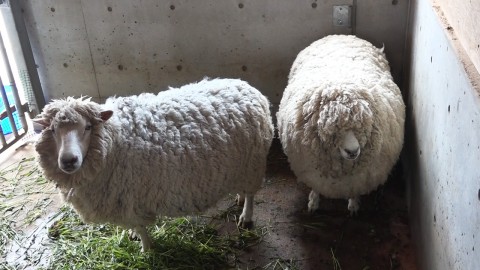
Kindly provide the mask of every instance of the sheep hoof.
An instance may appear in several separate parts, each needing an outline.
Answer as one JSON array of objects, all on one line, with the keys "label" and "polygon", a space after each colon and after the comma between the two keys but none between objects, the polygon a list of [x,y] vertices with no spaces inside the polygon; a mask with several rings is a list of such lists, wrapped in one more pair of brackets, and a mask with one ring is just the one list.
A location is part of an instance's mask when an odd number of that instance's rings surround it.
[{"label": "sheep hoof", "polygon": [[146,243],[145,244],[142,240],[142,246],[141,251],[142,253],[147,252],[151,250],[151,244],[150,242]]},{"label": "sheep hoof", "polygon": [[253,228],[253,222],[251,218],[251,216],[244,213],[243,213],[239,216],[239,220],[237,226],[244,229],[249,229]]},{"label": "sheep hoof", "polygon": [[136,233],[134,229],[129,229],[128,232],[128,239],[132,241],[139,241],[140,239],[140,238]]},{"label": "sheep hoof", "polygon": [[360,199],[357,197],[353,198],[350,198],[348,201],[348,210],[350,211],[350,215],[352,216],[356,216],[358,213],[359,208],[360,210]]},{"label": "sheep hoof", "polygon": [[359,216],[358,215],[358,210],[352,210],[348,209],[351,210],[349,212],[351,217]]},{"label": "sheep hoof", "polygon": [[235,199],[237,205],[239,206],[243,206],[245,202],[245,196],[243,196],[239,194],[237,194],[236,199],[236,201]]},{"label": "sheep hoof", "polygon": [[311,215],[312,214],[319,208],[320,198],[319,194],[312,190],[309,195],[308,207],[308,211]]},{"label": "sheep hoof", "polygon": [[136,235],[140,238],[142,247],[141,250],[141,252],[145,252],[151,250],[152,242],[152,240],[149,235],[147,231],[146,227],[140,226],[134,229]]},{"label": "sheep hoof", "polygon": [[253,221],[245,221],[241,219],[239,220],[241,221],[239,221],[237,226],[240,228],[245,229],[252,229],[253,227]]}]

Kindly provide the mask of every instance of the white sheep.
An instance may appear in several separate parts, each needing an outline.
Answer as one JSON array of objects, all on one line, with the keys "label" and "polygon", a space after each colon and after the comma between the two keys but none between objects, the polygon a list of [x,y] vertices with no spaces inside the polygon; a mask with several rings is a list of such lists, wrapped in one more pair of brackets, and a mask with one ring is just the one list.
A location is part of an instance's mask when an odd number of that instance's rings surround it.
[{"label": "white sheep", "polygon": [[268,100],[257,90],[245,82],[237,79],[213,79],[161,92],[157,95],[143,94],[136,96],[109,98],[103,106],[86,99],[68,98],[54,101],[45,106],[40,118],[34,120],[46,127],[36,145],[40,165],[46,178],[56,183],[64,199],[71,204],[84,221],[99,223],[109,222],[133,229],[140,236],[143,250],[150,249],[151,241],[145,227],[154,222],[157,216],[178,216],[202,212],[231,192],[239,192],[245,201],[243,211],[239,219],[239,226],[245,226],[252,221],[253,207],[253,195],[261,186],[266,168],[266,159],[273,136],[273,128]]},{"label": "white sheep", "polygon": [[405,107],[400,90],[393,81],[388,63],[382,49],[378,49],[368,42],[354,36],[340,35],[331,35],[316,41],[299,53],[290,71],[288,84],[282,98],[277,115],[279,134],[284,151],[297,178],[312,189],[309,196],[308,210],[313,213],[319,206],[319,194],[329,198],[342,198],[349,199],[348,208],[352,214],[359,209],[360,195],[369,193],[385,182],[402,149],[404,132]]}]

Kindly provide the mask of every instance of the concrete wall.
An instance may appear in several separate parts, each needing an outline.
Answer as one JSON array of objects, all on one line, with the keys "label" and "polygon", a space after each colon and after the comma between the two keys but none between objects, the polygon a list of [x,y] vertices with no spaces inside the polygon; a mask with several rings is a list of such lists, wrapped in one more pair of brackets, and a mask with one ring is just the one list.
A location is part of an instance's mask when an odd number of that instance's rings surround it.
[{"label": "concrete wall", "polygon": [[449,24],[456,34],[456,36],[459,40],[468,56],[475,66],[477,70],[480,70],[480,27],[478,27],[480,12],[480,0],[459,1],[457,0],[434,0],[441,8]]},{"label": "concrete wall", "polygon": [[[395,79],[401,83],[407,105],[407,131],[403,158],[408,186],[412,228],[419,253],[419,261],[423,269],[480,269],[480,170],[476,169],[480,162],[480,120],[479,75],[468,55],[475,47],[462,46],[457,39],[456,32],[466,37],[468,33],[459,22],[453,22],[453,29],[442,13],[442,9],[430,0],[393,1],[373,0],[298,0],[211,0],[197,1],[189,0],[167,1],[143,0],[21,0],[41,79],[47,99],[73,95],[87,95],[100,99],[113,95],[127,95],[146,91],[154,92],[200,79],[205,76],[243,78],[266,94],[273,103],[278,103],[285,87],[290,66],[297,53],[313,41],[328,34],[339,33],[354,33],[373,42],[377,46],[385,45]],[[355,28],[337,27],[332,24],[332,5],[350,4],[357,3]],[[474,5],[461,12],[466,14],[466,21],[480,16],[478,8]],[[454,1],[441,0],[447,9]],[[406,25],[410,2],[410,15],[408,33]],[[472,40],[478,40],[478,36],[471,34]],[[464,7],[471,4],[462,2]]]},{"label": "concrete wall", "polygon": [[480,269],[480,173],[480,101],[478,89],[479,76],[448,24],[439,6],[435,6],[430,0],[412,0],[409,31],[409,37],[407,42],[410,70],[405,82],[409,90],[407,94],[407,123],[404,159],[405,171],[409,186],[409,206],[411,214],[410,221],[414,237],[419,253],[419,262],[424,270],[459,269]]},{"label": "concrete wall", "polygon": [[[297,53],[311,42],[328,34],[339,33],[354,33],[373,42],[377,46],[385,45],[395,79],[399,82],[404,79],[403,89],[407,105],[407,131],[403,158],[408,185],[412,227],[419,253],[419,261],[423,269],[480,269],[480,172],[477,168],[480,162],[480,101],[478,87],[479,75],[456,38],[455,29],[446,24],[440,8],[428,0],[395,1],[372,0],[327,0],[323,1],[307,0],[292,1],[286,0],[211,0],[197,1],[189,0],[167,1],[143,0],[21,0],[41,79],[47,99],[73,95],[87,95],[100,99],[113,95],[126,95],[149,91],[154,92],[200,79],[204,76],[243,78],[266,94],[273,103],[278,103],[285,87],[290,66]],[[337,27],[332,24],[332,5],[350,4],[357,3],[355,28]],[[478,8],[472,8],[468,18],[479,18]],[[407,16],[410,1],[410,24],[405,42]],[[403,77],[403,66],[408,68],[408,76]]]},{"label": "concrete wall", "polygon": [[397,80],[401,79],[408,8],[408,1],[361,0],[357,1],[357,20],[354,28],[333,26],[333,5],[352,5],[355,0],[261,0],[182,0],[174,1],[140,0],[21,0],[44,90],[47,100],[72,95],[87,95],[101,99],[113,95],[125,95],[143,92],[154,92],[165,89],[169,86],[178,86],[205,77],[232,77],[245,79],[268,96],[273,103],[279,103],[285,86],[290,66],[298,52],[312,42],[326,35],[336,33],[348,34],[353,32],[380,47],[385,43],[387,55],[391,62],[392,72]]}]

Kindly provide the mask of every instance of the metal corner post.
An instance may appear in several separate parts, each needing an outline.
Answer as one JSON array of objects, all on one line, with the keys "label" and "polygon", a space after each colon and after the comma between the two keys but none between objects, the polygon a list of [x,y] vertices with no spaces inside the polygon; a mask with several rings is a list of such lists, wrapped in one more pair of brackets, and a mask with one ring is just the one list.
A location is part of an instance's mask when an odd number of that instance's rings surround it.
[{"label": "metal corner post", "polygon": [[10,1],[10,6],[13,16],[19,39],[21,44],[22,50],[24,56],[28,74],[30,78],[31,83],[38,111],[32,112],[34,115],[40,112],[46,104],[35,61],[33,53],[25,23],[23,14],[22,13],[22,9],[20,5],[20,1],[16,0],[14,1]]}]

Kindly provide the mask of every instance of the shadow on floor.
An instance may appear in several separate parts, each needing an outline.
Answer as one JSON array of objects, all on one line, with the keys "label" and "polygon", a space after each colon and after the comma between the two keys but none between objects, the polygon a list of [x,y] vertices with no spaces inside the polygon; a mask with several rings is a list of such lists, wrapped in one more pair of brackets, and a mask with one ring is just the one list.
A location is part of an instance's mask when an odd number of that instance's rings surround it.
[{"label": "shadow on floor", "polygon": [[349,216],[346,200],[322,199],[319,210],[312,215],[307,212],[308,187],[296,182],[296,178],[289,168],[288,162],[282,151],[279,141],[275,139],[270,155],[265,187],[256,194],[254,216],[258,225],[264,224],[270,227],[270,232],[260,244],[253,247],[240,257],[242,264],[249,268],[274,261],[300,269],[410,269],[417,269],[416,262],[410,235],[404,183],[399,165],[394,169],[388,182],[376,191],[362,197],[361,209],[356,216]]}]

